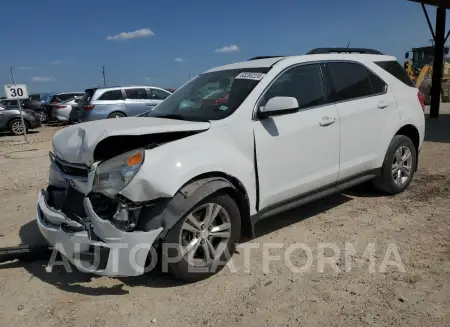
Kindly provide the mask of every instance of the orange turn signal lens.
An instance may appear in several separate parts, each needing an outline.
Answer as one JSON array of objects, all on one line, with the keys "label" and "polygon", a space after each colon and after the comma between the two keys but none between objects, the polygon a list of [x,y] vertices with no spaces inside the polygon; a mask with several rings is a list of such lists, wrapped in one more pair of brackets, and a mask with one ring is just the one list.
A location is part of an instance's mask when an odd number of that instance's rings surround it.
[{"label": "orange turn signal lens", "polygon": [[139,151],[141,152],[138,152],[127,159],[127,164],[129,167],[141,164],[143,161],[143,151]]}]

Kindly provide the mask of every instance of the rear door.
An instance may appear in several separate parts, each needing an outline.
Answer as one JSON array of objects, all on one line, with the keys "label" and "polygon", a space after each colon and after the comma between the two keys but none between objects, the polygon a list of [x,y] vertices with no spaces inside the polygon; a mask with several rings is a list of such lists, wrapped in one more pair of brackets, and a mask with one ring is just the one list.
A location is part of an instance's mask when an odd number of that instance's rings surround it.
[{"label": "rear door", "polygon": [[149,89],[149,93],[151,104],[151,108],[153,108],[157,105],[165,100],[171,93],[167,92],[167,91],[155,88],[151,88]]},{"label": "rear door", "polygon": [[389,92],[387,84],[377,75],[361,64],[356,62],[328,62],[326,64],[329,79],[333,85],[336,105],[340,119],[340,170],[338,179],[342,180],[377,168],[381,148],[384,142],[383,132],[386,126],[387,119],[399,119],[396,100],[394,96]]},{"label": "rear door", "polygon": [[151,107],[151,101],[146,89],[142,87],[143,88],[129,88],[125,89],[125,104],[127,108],[127,116],[135,116],[149,110]]},{"label": "rear door", "polygon": [[127,109],[124,99],[125,94],[122,89],[113,89],[111,90],[107,90],[103,93],[95,100],[91,100],[91,106],[94,105],[92,109],[98,114],[102,116],[108,117],[110,115],[114,113],[122,113],[128,116]]}]

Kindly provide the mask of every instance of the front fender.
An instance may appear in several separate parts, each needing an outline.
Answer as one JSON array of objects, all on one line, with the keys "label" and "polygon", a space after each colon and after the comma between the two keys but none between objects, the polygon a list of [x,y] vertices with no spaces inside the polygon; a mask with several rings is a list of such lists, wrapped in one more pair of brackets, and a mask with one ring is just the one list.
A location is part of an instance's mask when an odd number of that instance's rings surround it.
[{"label": "front fender", "polygon": [[253,152],[253,139],[251,138],[249,143],[241,140],[239,146],[229,140],[224,142],[218,141],[207,132],[169,143],[145,152],[145,161],[139,172],[125,188],[119,193],[136,203],[161,198],[171,198],[188,182],[201,175],[213,173],[220,173],[236,178],[246,190],[249,200],[251,214],[255,212],[256,196],[256,186]]}]

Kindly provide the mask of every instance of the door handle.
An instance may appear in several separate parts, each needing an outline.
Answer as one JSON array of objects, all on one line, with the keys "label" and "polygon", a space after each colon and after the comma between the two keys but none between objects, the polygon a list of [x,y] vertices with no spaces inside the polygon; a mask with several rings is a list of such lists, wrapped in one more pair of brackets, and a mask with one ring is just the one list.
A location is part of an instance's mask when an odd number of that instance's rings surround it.
[{"label": "door handle", "polygon": [[378,104],[378,108],[383,109],[387,107],[388,107],[388,103],[387,103],[384,101],[380,101]]},{"label": "door handle", "polygon": [[325,116],[324,118],[323,116],[319,123],[321,127],[322,126],[325,127],[330,125],[334,123],[336,120],[336,118],[335,117],[331,117]]},{"label": "door handle", "polygon": [[147,104],[145,105],[150,107],[152,106],[155,106],[155,104]]}]

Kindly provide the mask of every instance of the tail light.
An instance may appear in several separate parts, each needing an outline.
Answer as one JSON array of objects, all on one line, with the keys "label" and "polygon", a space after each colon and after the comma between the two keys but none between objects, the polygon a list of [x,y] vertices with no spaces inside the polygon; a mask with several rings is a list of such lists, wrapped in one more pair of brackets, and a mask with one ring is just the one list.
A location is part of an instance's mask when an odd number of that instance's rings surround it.
[{"label": "tail light", "polygon": [[89,111],[94,109],[95,105],[84,105],[83,108],[85,111]]},{"label": "tail light", "polygon": [[417,96],[419,101],[421,105],[423,110],[425,110],[425,95],[420,91],[419,90]]},{"label": "tail light", "polygon": [[53,106],[57,109],[61,109],[67,107],[64,105],[55,105]]}]

